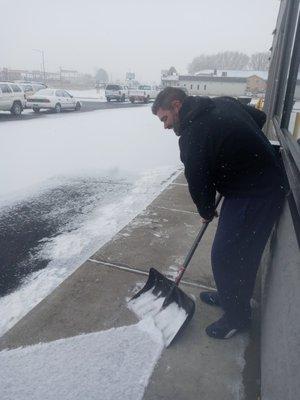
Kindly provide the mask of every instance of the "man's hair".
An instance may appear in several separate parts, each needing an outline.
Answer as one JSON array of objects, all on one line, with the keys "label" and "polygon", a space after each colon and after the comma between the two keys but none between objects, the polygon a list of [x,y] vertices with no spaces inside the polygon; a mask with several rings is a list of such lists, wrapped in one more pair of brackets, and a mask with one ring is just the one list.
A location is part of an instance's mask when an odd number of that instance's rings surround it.
[{"label": "man's hair", "polygon": [[166,87],[158,94],[152,106],[152,111],[154,115],[156,115],[159,108],[161,108],[165,110],[170,110],[172,107],[172,103],[174,100],[178,100],[182,102],[186,99],[187,95],[182,89],[178,88],[170,87]]}]

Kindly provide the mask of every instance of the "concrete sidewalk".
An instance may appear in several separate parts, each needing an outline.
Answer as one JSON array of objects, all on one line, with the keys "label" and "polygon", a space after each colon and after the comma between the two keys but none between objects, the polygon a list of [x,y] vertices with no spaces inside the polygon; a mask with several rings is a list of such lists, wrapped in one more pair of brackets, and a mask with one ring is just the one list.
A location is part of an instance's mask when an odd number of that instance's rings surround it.
[{"label": "concrete sidewalk", "polygon": [[[51,294],[30,312],[0,339],[0,349],[13,348],[75,336],[80,334],[128,325],[137,322],[136,317],[126,308],[126,298],[131,297],[135,290],[146,282],[149,267],[153,266],[170,277],[174,276],[201,226],[200,218],[189,196],[185,180],[182,174],[145,210],[79,268]],[[196,311],[194,317],[180,338],[169,348],[165,350],[155,369],[144,396],[144,400],[193,400],[197,399],[206,400],[222,399],[227,400],[256,399],[250,394],[256,391],[248,385],[255,387],[257,383],[251,381],[256,364],[249,373],[249,359],[244,355],[254,348],[248,334],[238,335],[227,341],[219,341],[207,337],[204,331],[205,327],[221,315],[220,309],[205,305],[198,300],[199,292],[208,287],[214,287],[210,264],[210,250],[217,222],[213,221],[210,225],[192,260],[181,287],[186,293],[196,297]]]}]

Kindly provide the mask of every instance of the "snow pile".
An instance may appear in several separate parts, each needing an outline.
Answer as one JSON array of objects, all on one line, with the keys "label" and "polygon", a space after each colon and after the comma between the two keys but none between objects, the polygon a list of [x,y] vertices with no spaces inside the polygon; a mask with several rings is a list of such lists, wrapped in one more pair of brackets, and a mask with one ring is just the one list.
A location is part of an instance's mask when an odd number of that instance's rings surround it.
[{"label": "snow pile", "polygon": [[141,400],[155,365],[159,358],[163,349],[163,344],[159,333],[156,328],[148,323],[147,329],[143,323],[75,337],[13,350],[0,352],[0,376],[1,400],[56,400],[60,399],[69,400],[95,399],[116,400]]},{"label": "snow pile", "polygon": [[155,325],[162,335],[165,346],[168,346],[172,341],[188,316],[184,309],[178,307],[178,305],[174,302],[164,308],[161,308],[166,297],[161,297],[152,293],[153,289],[150,290],[142,294],[138,297],[128,302],[128,308],[134,312],[140,319],[141,317],[145,325],[150,324],[150,326]]}]

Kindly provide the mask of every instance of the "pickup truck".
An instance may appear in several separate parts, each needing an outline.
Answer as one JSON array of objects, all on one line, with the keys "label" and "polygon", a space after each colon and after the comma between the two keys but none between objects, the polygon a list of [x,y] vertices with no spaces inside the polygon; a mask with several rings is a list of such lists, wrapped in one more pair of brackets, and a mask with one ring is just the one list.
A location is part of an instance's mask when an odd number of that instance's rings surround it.
[{"label": "pickup truck", "polygon": [[108,84],[105,89],[105,96],[108,102],[112,101],[110,100],[115,100],[121,102],[125,102],[126,99],[128,99],[128,90],[127,86],[125,86],[117,84]]},{"label": "pickup truck", "polygon": [[140,102],[147,103],[151,100],[155,99],[159,91],[156,87],[152,87],[148,85],[139,85],[137,89],[133,89],[129,90],[129,99],[132,103],[136,102]]}]

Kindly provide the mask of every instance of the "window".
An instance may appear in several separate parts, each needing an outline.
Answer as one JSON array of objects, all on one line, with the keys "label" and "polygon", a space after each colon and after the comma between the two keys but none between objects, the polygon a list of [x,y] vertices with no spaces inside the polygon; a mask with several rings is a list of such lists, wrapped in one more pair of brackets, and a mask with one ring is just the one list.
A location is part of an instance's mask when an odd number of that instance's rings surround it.
[{"label": "window", "polygon": [[295,89],[292,101],[292,107],[288,125],[288,130],[293,136],[296,140],[300,140],[300,75],[299,77],[300,72],[300,68],[299,66],[297,77]]},{"label": "window", "polygon": [[56,90],[55,95],[58,97],[64,97],[64,94],[62,90]]},{"label": "window", "polygon": [[197,85],[197,90],[199,90],[200,86],[201,85]]},{"label": "window", "polygon": [[71,98],[72,96],[66,91],[63,92],[64,96],[64,97]]},{"label": "window", "polygon": [[11,84],[11,89],[12,87],[13,92],[22,92],[21,88],[17,85],[13,84]]},{"label": "window", "polygon": [[38,91],[45,88],[43,85],[38,84],[34,84],[33,87],[33,89],[34,91]]},{"label": "window", "polygon": [[193,85],[191,83],[190,88],[191,89],[193,89]]},{"label": "window", "polygon": [[[271,63],[269,73],[269,77],[272,81],[272,92],[269,89],[270,99],[266,98],[268,107],[267,111],[276,116],[277,121],[282,127],[287,128],[292,108],[292,99],[296,77],[295,73],[299,66],[299,53],[297,56],[297,47],[299,44],[299,26],[297,31],[299,15],[299,2],[284,2],[281,6],[281,17],[273,43],[274,48],[271,55]],[[291,76],[294,71],[294,77]]]},{"label": "window", "polygon": [[38,92],[39,95],[52,96],[55,94],[55,91],[54,91],[50,89],[43,89]]},{"label": "window", "polygon": [[8,85],[6,84],[0,84],[0,88],[3,94],[4,93],[12,93],[12,91]]},{"label": "window", "polygon": [[204,91],[206,91],[206,89],[207,85],[205,83],[204,87]]},{"label": "window", "polygon": [[280,6],[280,10],[273,42],[267,90],[266,92],[264,110],[267,115],[267,121],[264,130],[270,139],[276,139],[280,142],[281,150],[281,156],[290,190],[288,192],[287,197],[299,246],[300,246],[300,150],[299,142],[300,136],[300,95],[299,90],[300,86],[299,71],[300,54],[299,50],[300,34],[299,17],[300,9],[300,5],[299,1],[283,1]]},{"label": "window", "polygon": [[118,85],[107,85],[106,90],[119,90],[122,88]]},{"label": "window", "polygon": [[31,92],[33,91],[33,87],[31,85],[27,84],[23,85],[20,86],[23,88],[24,92]]}]

